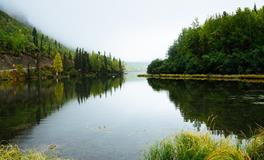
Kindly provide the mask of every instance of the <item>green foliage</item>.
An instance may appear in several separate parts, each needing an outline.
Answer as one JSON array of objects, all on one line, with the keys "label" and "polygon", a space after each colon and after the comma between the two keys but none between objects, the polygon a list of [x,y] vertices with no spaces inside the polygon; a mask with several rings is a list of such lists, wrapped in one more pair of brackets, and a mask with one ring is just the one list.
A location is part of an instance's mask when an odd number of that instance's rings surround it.
[{"label": "green foliage", "polygon": [[[75,74],[73,67],[80,73],[83,74],[93,73],[100,74],[122,74],[124,71],[124,65],[119,58],[119,60],[111,57],[112,56],[101,55],[99,51],[97,55],[95,52],[89,53],[83,50],[77,48],[73,62],[73,58],[74,52],[70,49],[64,46],[57,41],[52,39],[38,31],[35,27],[31,27],[21,23],[4,13],[5,12],[0,11],[0,54],[8,54],[18,56],[22,54],[28,54],[37,59],[37,69],[38,67],[40,58],[44,56],[49,57],[54,57],[58,61],[54,65],[56,72],[60,72],[64,71],[63,75],[64,74]],[[62,58],[57,57],[54,53],[59,53],[61,54]]]},{"label": "green foliage", "polygon": [[[197,130],[201,130],[201,124],[206,125],[208,129],[214,132],[214,134],[227,136],[230,135],[237,135],[238,140],[251,137],[253,132],[261,126],[264,126],[264,109],[262,104],[258,104],[255,102],[262,102],[261,98],[262,93],[258,92],[264,87],[264,83],[254,83],[232,82],[206,81],[181,80],[155,79],[148,79],[148,83],[154,90],[168,93],[170,100],[182,114],[185,122],[186,121],[194,123]],[[207,118],[210,117],[216,117],[213,121]]]},{"label": "green foliage", "polygon": [[55,70],[57,75],[59,74],[57,73],[61,73],[63,70],[63,65],[61,57],[59,53],[57,53],[55,57],[53,62],[53,66]]},{"label": "green foliage", "polygon": [[151,64],[148,65],[147,70],[148,73],[156,73],[160,71],[163,63],[163,61],[159,59],[156,59],[152,61]]},{"label": "green foliage", "polygon": [[114,78],[100,78],[92,79],[94,78],[70,79],[62,79],[60,82],[56,83],[56,81],[49,80],[43,81],[31,81],[28,83],[14,83],[10,81],[0,82],[0,115],[9,115],[0,121],[0,139],[8,141],[13,138],[17,135],[22,131],[26,129],[30,128],[55,111],[59,109],[66,103],[74,99],[78,99],[80,103],[92,97],[100,97],[105,96],[111,93],[115,90],[121,87],[125,80],[121,77]]},{"label": "green foliage", "polygon": [[264,73],[264,47],[263,43],[264,39],[264,7],[258,10],[257,10],[256,5],[253,10],[246,8],[243,10],[238,8],[235,14],[229,14],[225,12],[221,15],[216,15],[209,18],[203,25],[199,25],[197,20],[193,23],[192,27],[185,28],[174,43],[168,50],[168,58],[162,61],[153,60],[149,66],[148,73],[194,73],[233,74],[253,74]]},{"label": "green foliage", "polygon": [[223,159],[228,160],[248,160],[251,158],[243,150],[232,143],[231,139],[227,138],[226,139],[216,140],[212,139],[212,135],[208,134],[201,134],[189,132],[184,132],[174,137],[170,137],[155,145],[151,147],[151,149],[145,155],[145,160],[219,160]]},{"label": "green foliage", "polygon": [[12,79],[12,74],[8,71],[1,71],[0,74],[0,80],[8,80]]},{"label": "green foliage", "polygon": [[63,102],[64,86],[64,84],[60,82],[58,83],[57,83],[54,90],[55,100],[56,104],[61,105]]},{"label": "green foliage", "polygon": [[44,35],[40,32],[34,27],[29,26],[19,22],[13,18],[12,18],[5,13],[0,10],[0,53],[4,54],[8,54],[18,56],[21,54],[28,54],[34,57],[36,53],[37,53],[41,52],[41,56],[56,56],[51,54],[53,53],[60,52],[60,53],[65,54],[69,56],[73,54],[72,50],[56,42],[56,46],[55,44],[55,40],[52,39],[47,36]]},{"label": "green foliage", "polygon": [[101,55],[99,51],[97,55],[95,52],[88,53],[82,49],[77,48],[74,60],[76,70],[83,74],[91,73],[102,74],[123,74],[124,70],[125,69],[124,64],[120,59],[112,58],[111,56]]},{"label": "green foliage", "polygon": [[264,132],[260,132],[260,133],[250,139],[249,144],[248,144],[246,149],[249,155],[252,159],[253,160],[263,160],[264,158]]}]

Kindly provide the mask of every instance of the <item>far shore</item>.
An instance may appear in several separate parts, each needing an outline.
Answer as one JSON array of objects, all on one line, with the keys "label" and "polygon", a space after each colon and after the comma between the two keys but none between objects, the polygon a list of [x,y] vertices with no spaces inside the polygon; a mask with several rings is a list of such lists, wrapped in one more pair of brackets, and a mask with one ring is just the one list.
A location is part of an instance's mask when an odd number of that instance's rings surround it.
[{"label": "far shore", "polygon": [[221,81],[238,81],[254,83],[264,83],[264,74],[224,74],[226,75],[218,74],[139,74],[138,77],[151,78],[161,79],[165,79],[184,80],[204,80]]}]

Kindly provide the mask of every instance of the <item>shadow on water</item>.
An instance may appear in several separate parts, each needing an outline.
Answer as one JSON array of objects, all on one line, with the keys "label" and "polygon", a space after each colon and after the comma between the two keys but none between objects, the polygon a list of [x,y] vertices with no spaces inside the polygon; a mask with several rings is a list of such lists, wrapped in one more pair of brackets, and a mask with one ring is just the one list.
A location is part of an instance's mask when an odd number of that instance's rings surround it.
[{"label": "shadow on water", "polygon": [[186,81],[168,80],[148,79],[148,84],[156,91],[167,91],[169,96],[170,101],[174,103],[176,108],[179,109],[185,121],[193,122],[198,131],[201,124],[206,124],[207,128],[215,134],[223,134],[226,136],[231,134],[235,134],[240,138],[250,137],[253,133],[252,132],[260,126],[264,126],[264,84],[253,84],[238,82],[226,82],[204,81],[192,81],[190,80]]},{"label": "shadow on water", "polygon": [[24,83],[16,84],[9,82],[1,82],[0,85],[0,139],[4,144],[4,140],[9,140],[17,135],[22,131],[35,125],[35,124],[39,124],[41,120],[49,115],[53,112],[60,109],[63,105],[73,98],[77,98],[79,103],[83,102],[92,96],[106,96],[111,93],[115,90],[122,87],[124,80],[123,78],[112,78],[108,79],[86,79],[64,80],[60,82],[56,83],[55,81],[42,81],[40,82],[36,81],[28,83]]}]

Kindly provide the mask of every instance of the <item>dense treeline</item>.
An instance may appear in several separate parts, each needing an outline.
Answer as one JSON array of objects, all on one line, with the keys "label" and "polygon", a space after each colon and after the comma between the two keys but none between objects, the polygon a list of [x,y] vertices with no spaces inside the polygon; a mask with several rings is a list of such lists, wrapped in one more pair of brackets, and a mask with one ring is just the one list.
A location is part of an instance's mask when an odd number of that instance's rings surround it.
[{"label": "dense treeline", "polygon": [[[71,75],[75,76],[82,75],[86,75],[92,73],[99,75],[119,74],[123,74],[124,69],[124,65],[122,61],[113,57],[99,54],[101,53],[99,51],[97,55],[95,52],[89,53],[83,49],[76,48],[76,52],[72,49],[64,46],[57,41],[46,36],[40,32],[34,27],[29,26],[19,22],[5,13],[0,10],[0,54],[5,55],[14,56],[18,57],[23,55],[27,55],[34,58],[34,61],[28,61],[27,64],[23,64],[22,68],[36,67],[36,72],[27,73],[28,77],[36,75],[41,76],[48,77],[52,77],[56,72],[56,76],[63,75]],[[51,62],[48,64],[40,64],[42,58],[45,57]],[[10,77],[12,76],[7,76],[3,78],[5,78]]]},{"label": "dense treeline", "polygon": [[74,59],[75,69],[83,74],[91,73],[104,74],[108,73],[115,74],[122,74],[124,71],[124,64],[120,59],[112,58],[111,55],[107,56],[105,55],[107,54],[101,55],[101,53],[99,51],[97,55],[95,52],[88,53],[83,49],[76,48],[76,55]]},{"label": "dense treeline", "polygon": [[174,43],[168,50],[168,58],[164,60],[157,59],[151,62],[151,63],[148,67],[148,73],[203,73],[210,74],[208,73],[219,74],[251,74],[264,73],[264,7],[258,10],[255,4],[254,9],[245,8],[244,10],[238,8],[236,12],[231,14],[224,12],[220,15],[218,14],[207,19],[203,25],[199,25],[197,18],[193,23],[191,28],[185,28]]}]

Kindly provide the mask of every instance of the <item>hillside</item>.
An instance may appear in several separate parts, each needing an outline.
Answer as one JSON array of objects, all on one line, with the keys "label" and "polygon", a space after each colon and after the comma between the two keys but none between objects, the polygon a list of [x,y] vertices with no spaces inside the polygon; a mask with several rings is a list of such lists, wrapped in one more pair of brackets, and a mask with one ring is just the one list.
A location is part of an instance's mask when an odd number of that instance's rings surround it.
[{"label": "hillside", "polygon": [[34,41],[33,27],[27,25],[22,23],[11,17],[2,11],[0,11],[0,65],[0,69],[12,68],[12,64],[16,64],[20,63],[25,66],[29,63],[30,65],[34,66],[36,62],[35,62],[38,52],[41,56],[40,61],[40,66],[48,65],[52,65],[52,59],[57,51],[62,54],[66,54],[68,56],[72,55],[73,51],[70,49],[57,42],[56,40],[52,39],[36,30],[35,36],[36,40]]},{"label": "hillside", "polygon": [[217,14],[207,19],[203,25],[200,25],[196,18],[191,27],[183,29],[177,40],[174,43],[168,50],[168,58],[164,60],[156,59],[148,66],[148,73],[169,73],[180,74],[184,73],[195,74],[263,74],[264,72],[264,7],[258,10],[256,6],[252,9],[247,8],[243,9],[238,8],[236,12],[231,14],[231,13],[224,12],[221,14]]},{"label": "hillside", "polygon": [[92,73],[97,74],[118,74],[123,73],[124,67],[123,63],[121,60],[111,56],[112,55],[107,56],[105,52],[103,56],[98,50],[98,53],[93,52],[89,53],[83,49],[79,48],[75,49],[71,49],[66,47],[59,42],[45,35],[33,27],[22,23],[11,17],[2,11],[0,11],[0,70],[14,69],[14,65],[18,64],[22,64],[25,68],[29,65],[32,67],[36,67],[42,68],[46,66],[51,69],[49,76],[53,71],[52,66],[55,55],[59,54],[59,59],[61,59],[63,67],[59,70],[64,74],[74,74],[75,76],[79,74],[88,74]]}]

